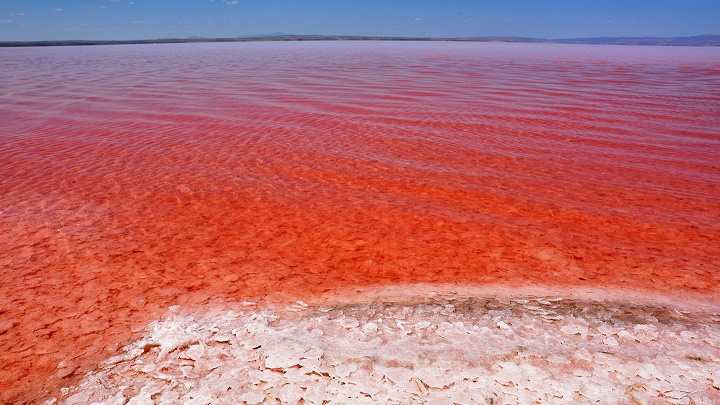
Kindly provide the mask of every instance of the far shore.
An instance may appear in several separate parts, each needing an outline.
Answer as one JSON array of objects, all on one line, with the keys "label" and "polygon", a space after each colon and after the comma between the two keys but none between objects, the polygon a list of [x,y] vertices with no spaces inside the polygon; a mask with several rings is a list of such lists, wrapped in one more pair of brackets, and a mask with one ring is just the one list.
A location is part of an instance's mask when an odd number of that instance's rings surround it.
[{"label": "far shore", "polygon": [[314,35],[270,35],[266,36],[260,36],[229,38],[203,38],[199,37],[181,38],[122,40],[59,40],[37,41],[0,41],[0,47],[31,47],[64,46],[117,45],[142,44],[211,43],[236,42],[305,41],[417,41],[460,42],[489,42],[575,44],[666,46],[720,46],[720,35],[707,35],[680,37],[606,37],[559,39],[546,39],[519,37],[457,37],[447,38],[425,37],[351,36]]}]

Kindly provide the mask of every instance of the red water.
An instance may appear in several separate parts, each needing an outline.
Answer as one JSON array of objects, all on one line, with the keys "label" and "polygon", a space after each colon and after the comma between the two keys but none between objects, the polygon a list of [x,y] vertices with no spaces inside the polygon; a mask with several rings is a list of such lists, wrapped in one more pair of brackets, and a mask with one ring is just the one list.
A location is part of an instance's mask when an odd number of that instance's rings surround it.
[{"label": "red water", "polygon": [[319,43],[265,43],[0,49],[0,379],[0,401],[34,401],[76,380],[174,305],[203,306],[211,300],[298,299],[347,287],[423,282],[438,283],[610,287],[720,302],[720,48],[679,48],[451,43],[323,42]]}]

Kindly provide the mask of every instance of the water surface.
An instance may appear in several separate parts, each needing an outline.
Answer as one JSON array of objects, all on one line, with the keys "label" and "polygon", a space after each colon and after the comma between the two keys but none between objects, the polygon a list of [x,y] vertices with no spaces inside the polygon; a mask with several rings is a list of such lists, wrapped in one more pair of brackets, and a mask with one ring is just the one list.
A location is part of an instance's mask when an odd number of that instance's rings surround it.
[{"label": "water surface", "polygon": [[163,316],[169,306],[200,307],[213,300],[303,299],[348,288],[420,283],[490,286],[602,287],[718,303],[720,273],[720,49],[651,47],[468,43],[321,42],[149,45],[0,49],[0,236],[0,400],[36,399],[82,375],[133,338],[151,320]]}]

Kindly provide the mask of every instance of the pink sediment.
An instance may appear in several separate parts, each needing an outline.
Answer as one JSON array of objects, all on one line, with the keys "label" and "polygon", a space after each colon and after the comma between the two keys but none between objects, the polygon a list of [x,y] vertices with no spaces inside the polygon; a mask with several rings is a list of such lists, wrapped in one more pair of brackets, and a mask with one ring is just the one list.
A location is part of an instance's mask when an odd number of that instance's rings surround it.
[{"label": "pink sediment", "polygon": [[[251,200],[238,204],[215,205],[204,199],[201,211],[192,208],[201,202],[186,205],[184,210],[172,202],[150,204],[152,218],[103,215],[92,231],[99,229],[113,237],[87,234],[70,239],[66,235],[42,230],[18,234],[15,243],[1,250],[13,261],[3,275],[7,282],[1,287],[5,298],[1,342],[6,361],[2,366],[3,395],[10,399],[42,397],[92,371],[98,362],[138,337],[147,323],[162,316],[171,305],[203,307],[211,296],[231,301],[255,300],[270,295],[276,301],[312,300],[313,297],[354,287],[376,286],[380,288],[397,284],[440,283],[471,287],[498,284],[509,287],[538,283],[561,291],[565,287],[612,287],[620,291],[646,290],[659,295],[682,296],[691,293],[710,302],[717,299],[718,274],[684,268],[671,272],[656,264],[655,245],[637,234],[637,226],[628,224],[625,237],[620,227],[592,232],[601,241],[583,243],[573,232],[556,224],[542,232],[546,235],[540,238],[534,231],[511,225],[501,228],[481,221],[459,221],[439,214],[424,213],[422,216],[408,209],[383,210],[382,213],[371,206],[342,207],[346,210],[307,209]],[[693,233],[675,235],[675,244],[669,250],[689,249],[690,241],[678,241],[679,235],[693,239]],[[615,253],[626,245],[618,240],[631,239],[632,257]],[[58,370],[58,363],[72,364],[72,368]],[[23,230],[32,229],[33,224],[18,225]],[[79,223],[66,224],[63,233]],[[582,267],[577,255],[583,252]]]}]

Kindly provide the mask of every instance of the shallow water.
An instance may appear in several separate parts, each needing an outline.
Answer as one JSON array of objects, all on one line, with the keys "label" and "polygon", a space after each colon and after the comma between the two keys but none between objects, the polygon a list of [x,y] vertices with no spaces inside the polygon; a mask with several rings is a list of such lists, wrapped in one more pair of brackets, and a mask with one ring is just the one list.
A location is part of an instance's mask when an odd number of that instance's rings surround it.
[{"label": "shallow water", "polygon": [[200,308],[212,301],[270,300],[284,302],[332,294],[343,289],[419,283],[494,286],[601,287],[718,304],[720,276],[720,160],[720,49],[471,43],[320,42],[316,43],[256,43],[0,49],[0,113],[3,123],[0,139],[0,388],[2,401],[41,399],[74,382],[137,337],[149,322],[165,316],[169,307]]}]

